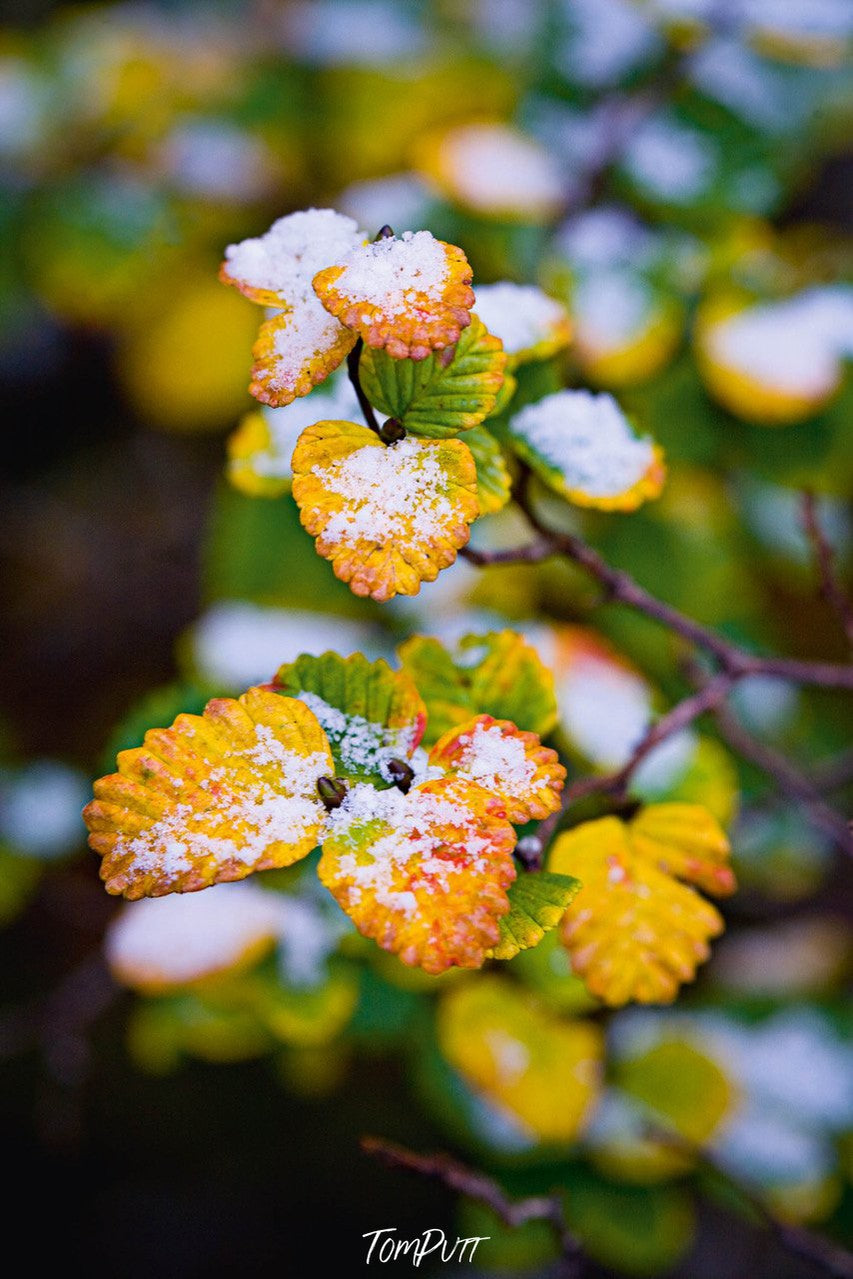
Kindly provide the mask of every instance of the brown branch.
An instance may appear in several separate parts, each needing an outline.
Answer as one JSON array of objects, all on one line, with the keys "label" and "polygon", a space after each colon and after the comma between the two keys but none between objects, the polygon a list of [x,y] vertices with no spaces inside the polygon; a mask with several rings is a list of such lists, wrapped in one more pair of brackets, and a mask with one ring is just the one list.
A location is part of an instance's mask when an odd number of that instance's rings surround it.
[{"label": "brown branch", "polygon": [[726,707],[720,705],[715,712],[720,735],[732,749],[759,768],[776,783],[779,790],[797,802],[813,825],[825,833],[844,851],[853,854],[853,835],[845,818],[824,801],[816,783],[802,772],[776,749],[754,737]]},{"label": "brown branch", "polygon": [[820,580],[820,596],[835,610],[849,644],[853,650],[853,605],[840,581],[835,562],[835,552],[819,522],[815,495],[806,490],[802,495],[802,516],[805,533],[811,546]]},{"label": "brown branch", "polygon": [[748,652],[650,593],[625,572],[610,565],[600,553],[576,535],[550,529],[540,519],[530,503],[523,483],[517,487],[516,499],[539,536],[536,542],[515,549],[471,552],[467,558],[480,566],[495,564],[535,563],[554,555],[563,555],[581,567],[603,586],[606,600],[619,602],[655,621],[687,642],[713,656],[724,672],[739,679],[751,675],[768,675],[806,685],[853,690],[853,663],[839,664],[782,657],[761,657]]},{"label": "brown branch", "polygon": [[504,564],[538,563],[552,556],[554,552],[549,542],[544,539],[539,540],[523,547],[500,550],[481,550],[468,546],[461,548],[458,554],[476,567],[487,567]]},{"label": "brown branch", "polygon": [[715,1156],[667,1128],[649,1124],[647,1135],[658,1144],[686,1156],[694,1161],[697,1167],[719,1180],[745,1204],[785,1251],[809,1262],[834,1279],[853,1279],[853,1255],[841,1246],[801,1226],[781,1221],[772,1213],[759,1192],[733,1176]]},{"label": "brown branch", "polygon": [[390,1168],[404,1170],[439,1182],[451,1189],[488,1207],[504,1225],[513,1228],[532,1221],[544,1221],[551,1227],[560,1250],[561,1262],[559,1273],[560,1279],[579,1279],[584,1269],[584,1259],[581,1245],[567,1225],[561,1200],[557,1194],[511,1199],[496,1181],[442,1153],[431,1155],[418,1154],[394,1143],[370,1136],[361,1138],[361,1149]]}]

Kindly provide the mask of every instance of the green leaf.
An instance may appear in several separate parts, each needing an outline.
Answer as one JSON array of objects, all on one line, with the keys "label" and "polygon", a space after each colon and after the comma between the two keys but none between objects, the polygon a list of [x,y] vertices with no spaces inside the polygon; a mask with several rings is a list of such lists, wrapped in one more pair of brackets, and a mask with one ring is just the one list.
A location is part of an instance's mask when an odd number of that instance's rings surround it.
[{"label": "green leaf", "polygon": [[504,380],[506,357],[500,340],[490,335],[477,317],[472,315],[471,325],[462,333],[451,361],[445,364],[447,352],[439,352],[421,361],[393,359],[381,350],[365,348],[360,363],[361,382],[368,399],[380,411],[400,420],[406,429],[414,435],[436,438],[447,438],[474,427],[494,411]]},{"label": "green leaf", "polygon": [[431,746],[445,732],[482,713],[510,720],[520,728],[545,736],[557,722],[557,707],[552,674],[544,665],[533,647],[519,633],[506,630],[483,635],[465,635],[451,654],[436,638],[414,637],[401,646],[398,652],[404,671],[410,675],[426,704],[428,717],[424,743]]},{"label": "green leaf", "polygon": [[394,672],[383,659],[371,662],[359,652],[345,659],[332,651],[317,657],[305,655],[279,669],[272,684],[276,691],[291,697],[302,697],[317,716],[328,737],[338,776],[387,786],[391,780],[386,771],[388,759],[409,759],[419,743],[426,719],[425,706],[410,676],[403,672]]},{"label": "green leaf", "polygon": [[511,495],[511,476],[502,450],[497,441],[483,424],[466,431],[464,440],[474,457],[477,473],[477,492],[481,515],[496,513],[506,505]]},{"label": "green leaf", "polygon": [[548,932],[558,924],[566,908],[582,885],[580,881],[570,876],[545,872],[520,874],[509,889],[510,912],[499,920],[500,940],[488,955],[491,959],[510,960],[520,952],[536,946]]}]

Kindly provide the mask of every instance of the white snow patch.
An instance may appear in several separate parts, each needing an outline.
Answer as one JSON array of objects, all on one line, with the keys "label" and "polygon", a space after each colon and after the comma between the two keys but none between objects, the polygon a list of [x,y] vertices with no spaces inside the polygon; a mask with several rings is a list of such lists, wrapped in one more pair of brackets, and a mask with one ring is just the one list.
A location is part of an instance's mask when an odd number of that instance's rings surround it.
[{"label": "white snow patch", "polygon": [[455,195],[470,206],[487,214],[511,211],[524,215],[538,216],[543,208],[561,204],[564,194],[564,176],[552,155],[531,138],[506,125],[481,123],[458,127],[447,135],[442,144],[442,161]]},{"label": "white snow patch", "polygon": [[628,145],[623,161],[624,167],[636,183],[659,198],[676,204],[689,203],[705,192],[713,180],[718,166],[717,149],[709,138],[667,116],[656,116],[645,121],[639,128]]},{"label": "white snow patch", "polygon": [[441,298],[448,272],[448,260],[443,245],[428,231],[406,232],[400,238],[392,237],[361,245],[329,264],[344,267],[334,286],[335,290],[353,299],[378,308],[377,317],[389,320],[403,314],[424,297],[432,301]]},{"label": "white snow patch", "polygon": [[19,770],[0,773],[0,840],[9,844],[14,851],[36,859],[45,860],[61,857],[71,852],[83,842],[85,831],[81,816],[81,810],[91,793],[83,776],[76,770],[55,760],[42,759],[31,762]]}]

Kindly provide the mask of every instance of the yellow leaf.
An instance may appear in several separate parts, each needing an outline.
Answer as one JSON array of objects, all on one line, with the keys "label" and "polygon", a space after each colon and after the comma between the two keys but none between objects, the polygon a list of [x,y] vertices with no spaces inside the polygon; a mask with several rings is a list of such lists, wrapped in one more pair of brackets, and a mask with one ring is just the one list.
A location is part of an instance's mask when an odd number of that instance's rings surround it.
[{"label": "yellow leaf", "polygon": [[335,771],[327,740],[312,712],[302,702],[256,688],[239,698],[209,701],[202,716],[180,714],[170,729],[148,731],[143,747],[119,753],[118,772],[95,782],[95,798],[84,811],[92,848],[102,856],[101,875],[109,892],[133,898],[199,890],[217,882],[241,879],[255,871],[290,865],[314,849],[325,813],[316,788],[317,778]]},{"label": "yellow leaf", "polygon": [[[694,827],[690,846],[659,845],[649,840],[649,828],[673,834],[678,825],[665,816],[657,826],[653,808],[640,827],[639,841],[635,839],[635,827],[612,816],[586,823],[558,837],[549,864],[549,870],[577,876],[583,886],[567,909],[562,926],[562,937],[572,956],[573,968],[585,981],[590,991],[610,1005],[618,1006],[632,1000],[644,1003],[673,1001],[681,984],[694,978],[697,966],[709,956],[708,940],[723,931],[721,915],[694,890],[673,878],[666,867],[704,884],[714,883],[716,891],[732,891],[727,878],[718,875],[723,856],[719,842],[710,838],[710,826]],[[694,806],[662,805],[664,809]]]},{"label": "yellow leaf", "polygon": [[685,1040],[674,1038],[661,1041],[642,1054],[622,1061],[618,1066],[616,1080],[622,1090],[640,1101],[692,1144],[702,1146],[711,1138],[732,1109],[736,1094],[735,1088],[716,1062]]},{"label": "yellow leaf", "polygon": [[379,240],[356,248],[314,277],[314,290],[329,313],[362,338],[368,347],[383,348],[395,359],[423,360],[434,351],[453,347],[470,321],[474,295],[470,286],[472,272],[462,249],[434,238],[428,231]]},{"label": "yellow leaf", "polygon": [[510,1112],[532,1136],[543,1142],[565,1143],[573,1140],[583,1128],[600,1093],[603,1061],[603,1033],[591,1022],[562,1020],[546,1010],[533,995],[501,977],[488,975],[446,991],[438,1011],[437,1033],[443,1055],[473,1088],[502,1109]]},{"label": "yellow leaf", "polygon": [[438,740],[430,752],[430,763],[476,784],[496,795],[504,802],[509,820],[516,824],[543,818],[558,810],[566,773],[555,751],[542,745],[536,734],[518,729],[515,724],[483,713],[457,729],[451,729]]},{"label": "yellow leaf", "polygon": [[472,455],[461,440],[428,441],[409,437],[387,447],[368,427],[344,421],[320,422],[303,432],[293,456],[293,491],[304,527],[317,539],[317,551],[332,563],[336,576],[349,584],[354,593],[385,602],[397,594],[416,595],[422,581],[430,581],[455,560],[457,549],[468,542],[470,524],[478,515],[476,470]]},{"label": "yellow leaf", "polygon": [[631,822],[630,829],[634,852],[665,873],[698,885],[705,891],[716,896],[728,895],[735,891],[736,883],[729,862],[730,845],[724,831],[708,810],[699,805],[683,803],[663,803],[647,806]]},{"label": "yellow leaf", "polygon": [[286,406],[298,397],[307,395],[342,363],[355,344],[356,335],[341,325],[318,306],[316,299],[310,298],[290,310],[282,312],[262,324],[253,351],[254,361],[249,389],[256,399],[272,407]]},{"label": "yellow leaf", "polygon": [[[784,426],[806,420],[820,412],[843,385],[844,366],[828,340],[821,345],[815,337],[817,325],[796,298],[754,307],[745,295],[724,292],[706,299],[699,308],[695,323],[694,342],[697,367],[710,394],[731,413],[747,421],[769,426]],[[812,359],[785,363],[772,356],[785,331],[793,332]],[[749,357],[758,339],[768,353],[759,365]]]},{"label": "yellow leaf", "polygon": [[344,806],[332,813],[317,874],[364,935],[372,938],[384,949],[397,954],[403,962],[436,975],[451,967],[479,968],[499,938],[498,920],[509,911],[507,888],[516,876],[512,855],[516,837],[499,800],[474,784],[453,778],[442,778],[413,787],[406,795],[394,788],[380,792],[365,784],[353,786]]}]

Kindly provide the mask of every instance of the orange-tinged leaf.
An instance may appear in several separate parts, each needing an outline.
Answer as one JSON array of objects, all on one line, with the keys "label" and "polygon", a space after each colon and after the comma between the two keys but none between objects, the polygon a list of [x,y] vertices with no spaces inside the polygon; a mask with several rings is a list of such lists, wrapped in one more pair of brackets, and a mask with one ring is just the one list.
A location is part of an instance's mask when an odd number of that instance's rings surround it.
[{"label": "orange-tinged leaf", "polygon": [[366,783],[352,787],[342,807],[331,814],[318,874],[360,931],[407,964],[437,975],[451,967],[478,968],[499,939],[498,920],[509,911],[507,888],[516,876],[512,855],[516,837],[499,800],[471,782],[442,777],[413,787],[406,796],[396,789],[378,791]]},{"label": "orange-tinged leaf", "polygon": [[317,551],[332,563],[335,574],[355,592],[384,602],[397,594],[416,595],[422,581],[431,581],[456,558],[456,551],[468,541],[469,527],[479,512],[476,469],[471,453],[460,439],[429,441],[409,437],[387,446],[368,428],[350,421],[320,422],[303,432],[293,456],[293,491],[304,527],[317,539]]},{"label": "orange-tinged leaf", "polygon": [[729,864],[730,845],[727,836],[718,822],[707,809],[698,804],[676,803],[660,803],[643,808],[630,824],[631,838],[635,852],[664,872],[695,884],[714,896],[728,895],[735,891],[736,880]]},{"label": "orange-tinged leaf", "polygon": [[473,719],[459,729],[451,729],[440,738],[430,751],[430,764],[474,782],[502,799],[510,821],[517,823],[543,818],[558,810],[566,773],[555,751],[542,745],[536,734],[520,730],[511,722],[483,714]]},{"label": "orange-tinged leaf", "polygon": [[249,389],[256,399],[272,407],[286,406],[298,397],[307,395],[342,363],[355,344],[356,335],[345,328],[319,306],[314,297],[299,303],[294,309],[279,313],[261,326],[253,351],[254,361]]},{"label": "orange-tinged leaf", "polygon": [[574,1140],[586,1122],[600,1093],[603,1064],[603,1032],[591,1022],[562,1020],[545,1009],[533,995],[499,976],[487,975],[447,990],[440,1004],[437,1028],[439,1042],[445,1058],[485,1098],[511,1113],[536,1140],[563,1144]]},{"label": "orange-tinged leaf", "polygon": [[170,729],[148,731],[143,747],[119,753],[118,772],[95,782],[95,798],[84,811],[92,848],[102,856],[101,875],[109,892],[133,898],[199,890],[217,882],[241,879],[255,871],[290,865],[314,849],[325,813],[316,788],[317,779],[334,771],[327,739],[311,711],[303,703],[260,689],[251,689],[238,700],[218,699],[209,702],[202,716],[180,715]]},{"label": "orange-tinged leaf", "polygon": [[634,841],[632,826],[612,816],[582,825],[558,837],[549,862],[549,870],[576,875],[583,885],[567,909],[561,928],[563,939],[572,956],[573,970],[584,979],[591,992],[614,1007],[633,1000],[643,1003],[673,1001],[681,984],[695,978],[696,967],[709,956],[708,940],[721,932],[724,924],[718,912],[694,890],[660,869],[661,858],[649,859],[648,840],[641,838],[639,851]]},{"label": "orange-tinged leaf", "polygon": [[473,273],[461,248],[436,239],[426,230],[380,240],[354,249],[314,277],[314,289],[329,313],[363,338],[368,347],[383,348],[395,359],[424,359],[434,351],[452,347],[469,324],[474,295],[470,285]]}]

